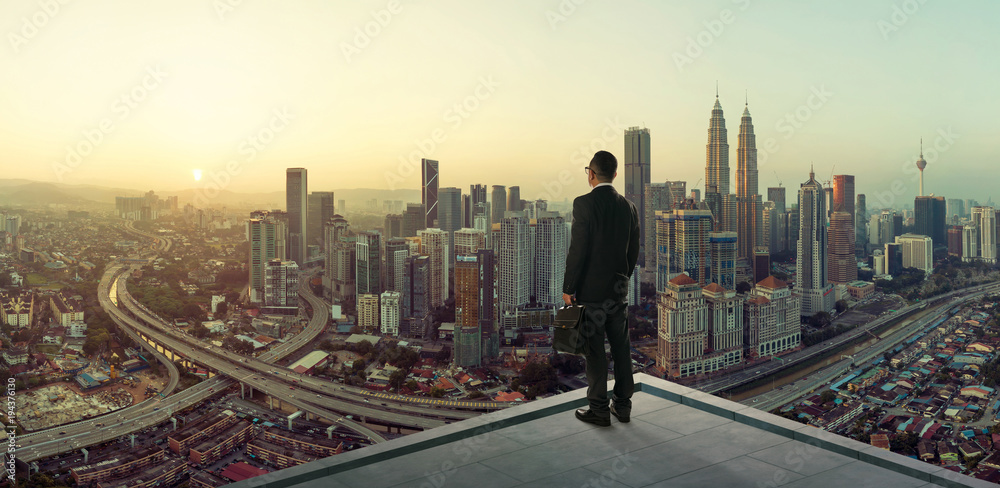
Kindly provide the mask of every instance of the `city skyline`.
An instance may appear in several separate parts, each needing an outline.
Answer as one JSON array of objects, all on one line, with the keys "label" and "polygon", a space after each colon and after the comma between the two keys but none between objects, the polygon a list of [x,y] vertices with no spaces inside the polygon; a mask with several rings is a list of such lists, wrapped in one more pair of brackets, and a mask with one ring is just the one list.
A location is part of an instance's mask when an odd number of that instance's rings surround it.
[{"label": "city skyline", "polygon": [[[374,3],[336,7],[314,2],[281,7],[178,2],[141,21],[137,9],[108,2],[62,5],[51,15],[32,2],[14,4],[0,27],[8,36],[0,60],[13,68],[0,86],[19,97],[0,101],[0,127],[13,137],[0,142],[8,177],[81,184],[104,183],[146,188],[154,180],[165,191],[221,184],[234,191],[262,191],[284,167],[312,167],[315,188],[420,188],[420,157],[440,161],[445,168],[440,186],[464,188],[471,184],[521,186],[522,198],[561,200],[588,190],[578,168],[597,148],[612,150],[624,167],[624,130],[635,125],[651,130],[651,181],[699,181],[703,132],[717,82],[722,109],[734,111],[747,95],[753,105],[762,188],[798,180],[812,161],[821,181],[830,173],[860,175],[858,193],[868,193],[871,207],[910,201],[918,192],[916,161],[924,138],[925,194],[991,197],[988,181],[965,182],[960,174],[989,170],[991,117],[1000,107],[988,98],[971,101],[971,94],[984,93],[997,68],[971,60],[970,44],[986,53],[999,39],[980,39],[989,11],[1000,7],[985,2],[949,9],[946,5],[922,4],[908,14],[893,2],[826,4],[824,15],[797,3],[763,6],[740,0],[693,6],[588,3],[572,7],[521,2],[487,6]],[[85,149],[94,146],[89,155],[74,157],[70,148]],[[83,29],[98,18],[104,29]],[[615,186],[624,190],[622,166]],[[748,44],[761,55],[746,56]],[[640,76],[621,77],[625,68]]]}]

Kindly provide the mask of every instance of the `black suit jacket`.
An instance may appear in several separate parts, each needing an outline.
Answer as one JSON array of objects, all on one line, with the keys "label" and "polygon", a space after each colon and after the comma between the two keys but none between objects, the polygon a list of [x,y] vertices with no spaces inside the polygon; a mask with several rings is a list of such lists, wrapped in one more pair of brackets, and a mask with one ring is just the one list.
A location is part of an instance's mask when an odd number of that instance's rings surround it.
[{"label": "black suit jacket", "polygon": [[578,302],[603,302],[608,299],[622,302],[627,298],[628,283],[638,259],[640,231],[638,214],[634,204],[618,193],[612,185],[596,187],[590,192],[575,199],[573,206],[572,237],[567,258],[563,291],[567,294],[575,294]]}]

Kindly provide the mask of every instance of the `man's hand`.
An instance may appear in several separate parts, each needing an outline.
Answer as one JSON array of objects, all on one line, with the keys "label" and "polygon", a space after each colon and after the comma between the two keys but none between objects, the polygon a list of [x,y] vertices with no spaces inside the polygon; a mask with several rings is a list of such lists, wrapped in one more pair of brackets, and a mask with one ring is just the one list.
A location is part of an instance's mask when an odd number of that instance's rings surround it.
[{"label": "man's hand", "polygon": [[564,292],[563,297],[563,299],[566,305],[568,306],[572,304],[572,295],[566,294]]}]

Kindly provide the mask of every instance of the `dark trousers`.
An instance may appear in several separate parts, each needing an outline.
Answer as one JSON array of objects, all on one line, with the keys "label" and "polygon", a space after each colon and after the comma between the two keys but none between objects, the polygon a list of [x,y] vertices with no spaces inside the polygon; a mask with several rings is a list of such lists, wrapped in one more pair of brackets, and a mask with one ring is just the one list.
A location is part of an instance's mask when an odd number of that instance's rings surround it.
[{"label": "dark trousers", "polygon": [[598,416],[606,417],[610,416],[607,386],[608,374],[608,362],[604,345],[607,337],[614,366],[615,383],[613,392],[616,412],[622,415],[629,415],[631,407],[631,398],[634,386],[631,361],[627,317],[627,308],[624,303],[607,300],[603,303],[581,302],[586,308],[582,331],[588,345],[586,359],[586,373],[588,384],[587,396],[591,411]]}]

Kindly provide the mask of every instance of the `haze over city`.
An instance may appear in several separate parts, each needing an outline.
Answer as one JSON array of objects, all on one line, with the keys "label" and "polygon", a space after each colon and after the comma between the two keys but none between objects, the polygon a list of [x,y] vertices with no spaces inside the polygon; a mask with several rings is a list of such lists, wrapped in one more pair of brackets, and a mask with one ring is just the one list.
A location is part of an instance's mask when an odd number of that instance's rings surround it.
[{"label": "haze over city", "polygon": [[[810,161],[823,181],[833,172],[859,175],[858,189],[874,197],[900,180],[896,204],[916,194],[914,162],[925,139],[927,193],[988,200],[991,180],[966,177],[989,169],[1000,104],[989,95],[999,67],[981,60],[1000,46],[997,36],[987,35],[1000,7],[993,2],[840,2],[830,3],[723,1],[702,3],[578,2],[505,2],[501,4],[360,2],[340,3],[310,1],[291,4],[190,0],[152,6],[107,1],[42,4],[23,0],[9,5],[0,22],[7,46],[1,50],[0,123],[4,177],[168,191],[203,187],[235,161],[227,189],[238,192],[274,191],[285,167],[311,167],[311,188],[418,188],[420,156],[442,161],[441,186],[465,187],[472,183],[521,185],[524,198],[570,198],[587,188],[579,169],[596,149],[607,148],[621,157],[624,128],[643,125],[651,130],[651,180],[686,180],[692,188],[703,173],[705,133],[717,85],[722,106],[733,124],[746,99],[756,122],[762,187],[805,182]],[[557,197],[550,186],[568,168],[573,179]]]}]

